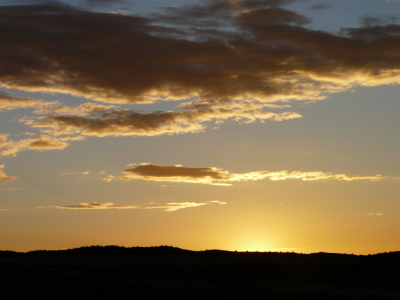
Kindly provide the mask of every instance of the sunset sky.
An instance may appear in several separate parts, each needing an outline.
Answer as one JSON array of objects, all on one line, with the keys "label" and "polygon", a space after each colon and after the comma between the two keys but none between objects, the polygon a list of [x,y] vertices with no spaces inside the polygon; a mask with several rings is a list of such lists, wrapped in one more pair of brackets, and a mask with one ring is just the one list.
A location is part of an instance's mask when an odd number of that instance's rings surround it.
[{"label": "sunset sky", "polygon": [[189,0],[94,0],[56,1],[0,0],[0,250],[26,251],[40,249],[61,249],[93,245],[146,246],[170,245],[191,250],[215,249],[260,251],[331,252],[367,254],[400,250],[400,1],[378,0]]}]

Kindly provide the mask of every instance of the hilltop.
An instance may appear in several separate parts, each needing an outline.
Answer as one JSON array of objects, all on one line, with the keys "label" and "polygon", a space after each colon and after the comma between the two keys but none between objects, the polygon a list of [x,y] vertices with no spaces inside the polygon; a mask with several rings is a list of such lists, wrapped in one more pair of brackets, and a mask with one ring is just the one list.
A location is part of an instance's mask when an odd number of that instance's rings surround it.
[{"label": "hilltop", "polygon": [[369,255],[358,255],[318,252],[320,253],[305,254],[290,252],[242,252],[215,250],[192,251],[169,246],[147,247],[91,246],[62,250],[39,250],[26,252],[0,251],[0,266],[2,271],[0,277],[2,292],[6,299],[17,299],[30,298],[36,294],[45,299],[70,299],[97,298],[97,299],[166,297],[168,295],[178,299],[309,299],[400,299],[400,252],[392,252]]}]

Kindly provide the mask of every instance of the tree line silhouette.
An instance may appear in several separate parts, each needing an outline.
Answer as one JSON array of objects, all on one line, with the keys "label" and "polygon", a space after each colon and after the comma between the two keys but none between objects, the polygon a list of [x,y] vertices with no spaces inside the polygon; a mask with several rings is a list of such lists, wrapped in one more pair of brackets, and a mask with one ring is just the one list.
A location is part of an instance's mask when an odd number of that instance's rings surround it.
[{"label": "tree line silhouette", "polygon": [[297,299],[319,300],[324,299],[387,299],[400,299],[400,252],[390,252],[371,255],[362,255],[327,253],[322,252],[309,254],[290,252],[242,252],[215,250],[192,251],[169,246],[145,247],[91,246],[62,250],[38,250],[26,252],[0,251],[0,286],[3,299],[23,299],[32,298],[36,295],[43,299],[82,299],[86,298],[101,299],[148,299],[161,297],[179,299]]}]

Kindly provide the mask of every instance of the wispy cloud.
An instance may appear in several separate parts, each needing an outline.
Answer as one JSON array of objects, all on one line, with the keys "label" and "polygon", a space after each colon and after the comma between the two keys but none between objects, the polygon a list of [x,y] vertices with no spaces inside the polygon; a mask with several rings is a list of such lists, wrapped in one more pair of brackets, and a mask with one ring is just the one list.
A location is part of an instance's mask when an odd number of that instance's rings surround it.
[{"label": "wispy cloud", "polygon": [[[224,107],[220,105],[210,105],[206,103],[194,109],[188,109],[178,112],[173,111],[141,113],[126,109],[102,111],[103,106],[98,105],[91,107],[87,106],[85,113],[91,112],[91,116],[73,115],[63,115],[53,114],[38,118],[23,119],[22,122],[34,128],[40,128],[42,132],[56,136],[65,135],[78,134],[84,136],[95,136],[99,137],[110,136],[150,136],[166,134],[176,134],[192,132],[199,132],[205,130],[205,122],[219,122],[231,119],[248,123],[256,121],[262,122],[266,120],[279,121],[292,119],[302,117],[298,114],[293,112],[274,113],[261,111],[260,105],[241,105],[241,107]],[[63,108],[65,112],[71,113],[75,111],[82,112],[82,109],[78,110]],[[58,112],[54,108],[50,108],[41,112]],[[63,112],[60,108],[59,112]]]},{"label": "wispy cloud", "polygon": [[176,211],[180,209],[190,208],[202,206],[208,204],[206,203],[185,202],[182,202],[180,203],[168,203],[165,205],[158,205],[160,206],[154,205],[150,205],[141,207],[141,209],[160,209],[164,211]]},{"label": "wispy cloud", "polygon": [[36,135],[37,137],[33,138],[29,138],[16,141],[10,140],[8,138],[9,134],[0,134],[0,149],[5,148],[0,151],[0,156],[16,156],[16,153],[27,150],[36,150],[40,151],[49,150],[61,150],[67,147],[70,144],[66,141],[79,140],[85,139],[82,136],[68,137],[57,138],[49,135],[41,134]]},{"label": "wispy cloud", "polygon": [[[198,183],[216,185],[230,185],[234,182],[243,181],[252,181],[265,179],[276,180],[298,179],[305,181],[326,180],[330,179],[334,180],[345,181],[363,180],[378,181],[383,179],[382,175],[366,176],[354,175],[336,174],[317,171],[318,172],[288,171],[290,170],[276,171],[260,171],[236,174],[217,168],[213,167],[196,168],[184,167],[181,165],[175,165],[161,166],[146,163],[124,170],[124,175],[118,178],[125,180],[137,180],[137,179],[154,181],[177,182],[181,182]],[[114,175],[109,181],[117,179]]]},{"label": "wispy cloud", "polygon": [[39,109],[58,104],[57,100],[52,102],[39,99],[27,98],[20,98],[11,96],[4,92],[0,91],[0,113],[1,111],[12,110],[22,108],[35,108]]},{"label": "wispy cloud", "polygon": [[309,8],[312,10],[318,11],[322,10],[331,9],[332,7],[332,6],[328,4],[322,4],[324,3],[320,4],[313,5]]},{"label": "wispy cloud", "polygon": [[104,171],[95,172],[90,170],[78,172],[79,171],[76,171],[67,170],[63,172],[58,175],[104,175],[107,173]]},{"label": "wispy cloud", "polygon": [[95,103],[91,103],[87,102],[75,107],[56,105],[58,103],[37,109],[33,112],[36,114],[54,115],[66,115],[83,116],[97,114],[105,113],[119,107],[114,105],[104,105]]},{"label": "wispy cloud", "polygon": [[128,1],[124,0],[82,0],[82,2],[84,5],[93,6],[109,6],[115,4],[120,4],[129,3]]},{"label": "wispy cloud", "polygon": [[168,203],[164,205],[159,205],[156,203],[148,203],[143,205],[125,206],[118,206],[111,202],[106,203],[102,204],[97,202],[87,203],[81,203],[76,205],[72,205],[56,206],[56,208],[63,209],[143,209],[147,210],[152,209],[157,209],[170,212],[172,211],[176,211],[181,209],[190,208],[211,204],[226,204],[226,202],[222,202],[213,200],[215,201],[209,201],[201,203],[191,202],[184,202]]},{"label": "wispy cloud", "polygon": [[7,176],[5,172],[1,170],[3,170],[5,166],[3,163],[1,166],[0,164],[0,183],[3,184],[10,182],[11,182],[17,179],[17,177],[13,176]]},{"label": "wispy cloud", "polygon": [[398,16],[394,15],[375,15],[368,14],[360,16],[359,21],[362,27],[369,28],[369,27],[378,26],[384,26],[390,24],[398,24],[400,23],[400,19]]},{"label": "wispy cloud", "polygon": [[94,202],[90,203],[81,203],[76,205],[72,205],[56,206],[56,208],[65,209],[128,209],[137,208],[137,206],[118,206],[113,204],[115,203],[110,202],[102,204],[97,202]]}]

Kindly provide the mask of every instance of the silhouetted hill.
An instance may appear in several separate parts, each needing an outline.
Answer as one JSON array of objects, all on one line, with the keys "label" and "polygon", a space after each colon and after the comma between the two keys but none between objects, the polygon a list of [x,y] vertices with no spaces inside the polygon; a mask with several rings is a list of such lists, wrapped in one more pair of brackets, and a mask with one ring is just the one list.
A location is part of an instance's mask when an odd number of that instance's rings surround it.
[{"label": "silhouetted hill", "polygon": [[233,251],[217,249],[212,249],[196,251],[194,250],[188,250],[176,247],[163,245],[159,246],[151,246],[147,247],[143,246],[135,247],[126,247],[114,245],[108,245],[104,246],[96,245],[90,246],[84,246],[77,248],[66,249],[56,250],[36,250],[25,252],[20,252],[9,250],[0,250],[0,253],[18,253],[22,254],[27,253],[37,253],[42,252],[51,253],[74,252],[91,251],[95,252],[102,251],[114,251],[125,252],[129,251],[138,252],[148,251],[150,253],[161,251],[172,252],[188,252],[192,253],[199,252],[230,253],[243,254],[265,254],[286,255],[290,254],[301,255],[324,256],[329,256],[333,257],[342,256],[393,256],[400,255],[400,251],[387,252],[374,254],[363,255],[359,255],[340,253],[319,252],[315,253],[306,254],[293,252],[286,252],[278,251],[280,252],[268,251]]},{"label": "silhouetted hill", "polygon": [[197,251],[182,249],[177,247],[169,246],[137,247],[125,247],[113,245],[105,246],[86,246],[77,248],[58,250],[37,250],[26,252],[19,252],[7,250],[4,251],[0,250],[0,258],[12,257],[57,256],[67,255],[78,256],[82,255],[89,256],[100,256],[104,255],[109,256],[144,255],[196,255],[230,257],[236,257],[268,258],[275,259],[279,258],[286,259],[291,259],[332,261],[363,261],[367,260],[371,262],[400,262],[400,251],[382,253],[366,255],[360,255],[322,252],[307,254],[291,252],[254,252],[248,251],[242,252],[222,250],[216,249]]},{"label": "silhouetted hill", "polygon": [[307,254],[276,252],[240,252],[217,250],[191,251],[169,246],[146,247],[91,246],[64,250],[38,250],[25,253],[9,251],[0,251],[0,288],[2,292],[2,299],[26,299],[38,296],[42,299],[79,299],[88,298],[104,299],[127,298],[145,299],[163,297],[179,299],[307,299],[311,300],[330,299],[400,299],[400,252],[393,252],[370,255],[355,255],[331,253],[317,253]]},{"label": "silhouetted hill", "polygon": [[65,254],[76,255],[87,255],[92,256],[99,255],[114,255],[112,256],[124,255],[147,254],[147,255],[158,254],[158,255],[179,254],[190,252],[190,250],[186,250],[175,247],[169,246],[145,247],[132,247],[130,248],[118,246],[111,245],[107,246],[90,246],[70,249],[62,250],[38,250],[27,252],[27,255],[61,255]]}]

